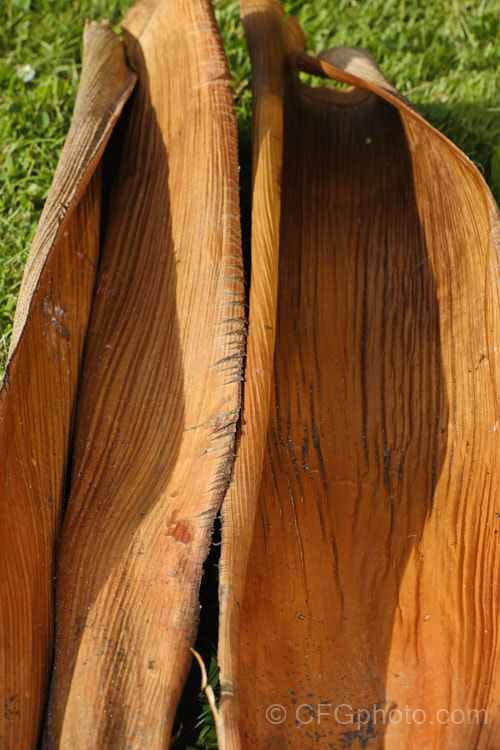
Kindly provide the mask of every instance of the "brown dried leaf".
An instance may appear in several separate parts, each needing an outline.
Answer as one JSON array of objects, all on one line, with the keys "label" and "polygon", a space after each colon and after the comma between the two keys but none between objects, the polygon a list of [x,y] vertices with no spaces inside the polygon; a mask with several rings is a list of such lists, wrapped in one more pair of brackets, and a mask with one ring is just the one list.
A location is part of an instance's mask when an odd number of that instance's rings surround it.
[{"label": "brown dried leaf", "polygon": [[209,0],[163,0],[138,4],[124,22],[128,55],[139,78],[120,147],[115,142],[116,164],[82,372],[74,444],[71,490],[63,526],[58,569],[55,665],[46,728],[47,747],[166,748],[183,685],[191,663],[199,609],[198,597],[203,562],[208,552],[214,518],[223,497],[232,465],[245,337],[244,286],[240,238],[236,124],[227,64]]},{"label": "brown dried leaf", "polygon": [[[241,441],[223,513],[220,660],[221,669],[220,740],[221,748],[341,747],[497,747],[499,659],[496,635],[500,557],[498,550],[499,495],[495,475],[500,449],[498,395],[500,390],[499,215],[488,188],[472,162],[408,106],[363,51],[332,51],[320,62],[306,56],[296,23],[284,21],[280,6],[271,0],[242,0],[242,12],[254,68],[254,171],[249,341]],[[354,85],[351,89],[311,88],[299,83],[299,68]],[[463,721],[444,721],[439,711],[456,711]],[[386,718],[392,706],[403,712],[399,724]],[[405,720],[405,708],[421,712]]]},{"label": "brown dried leaf", "polygon": [[0,665],[0,742],[4,748],[36,747],[48,685],[52,656],[54,621],[53,589],[56,540],[60,527],[79,370],[92,298],[99,247],[101,191],[100,157],[118,116],[134,84],[134,74],[126,67],[122,45],[107,25],[90,24],[85,33],[84,67],[71,127],[29,257],[18,304],[8,366],[0,394],[0,453],[2,460],[0,479]]}]

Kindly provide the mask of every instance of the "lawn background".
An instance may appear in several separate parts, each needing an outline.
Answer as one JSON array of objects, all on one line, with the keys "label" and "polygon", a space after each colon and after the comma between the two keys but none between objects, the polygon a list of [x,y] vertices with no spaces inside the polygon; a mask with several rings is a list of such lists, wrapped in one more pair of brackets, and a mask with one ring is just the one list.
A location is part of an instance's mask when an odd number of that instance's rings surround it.
[{"label": "lawn background", "polygon": [[[297,17],[307,35],[311,54],[334,45],[365,46],[375,57],[387,76],[434,126],[446,134],[476,163],[500,201],[500,0],[461,2],[453,0],[317,0],[309,2],[285,0],[284,9]],[[0,7],[0,375],[4,369],[23,268],[71,118],[81,64],[81,39],[84,21],[108,18],[116,29],[132,1],[98,0],[2,0]],[[241,181],[248,183],[250,163],[251,72],[236,0],[215,0],[215,8],[233,77],[240,141]],[[202,716],[197,729],[175,747],[215,748],[213,726],[207,719],[208,709],[197,705],[193,710]],[[211,680],[216,683],[216,664],[212,658]],[[35,71],[32,80],[24,82],[28,69]]]}]

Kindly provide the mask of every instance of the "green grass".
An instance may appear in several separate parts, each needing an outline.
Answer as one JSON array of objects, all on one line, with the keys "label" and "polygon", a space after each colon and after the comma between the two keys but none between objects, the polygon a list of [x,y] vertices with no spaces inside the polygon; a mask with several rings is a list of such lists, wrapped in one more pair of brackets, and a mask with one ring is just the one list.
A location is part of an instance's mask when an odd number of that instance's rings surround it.
[{"label": "green grass", "polygon": [[[311,54],[334,45],[359,45],[369,50],[398,89],[406,94],[427,119],[450,138],[475,161],[500,200],[500,0],[476,0],[470,3],[453,0],[320,0],[309,2],[286,0],[285,9],[296,16],[307,34]],[[0,11],[0,372],[5,365],[15,307],[24,265],[70,121],[81,62],[81,38],[84,20],[107,18],[116,25],[131,3],[111,0],[3,0]],[[216,11],[234,80],[235,98],[244,169],[250,134],[251,72],[236,0],[215,0]],[[215,748],[213,729],[206,703],[200,702],[198,727],[189,740],[192,748]],[[26,83],[18,71],[29,64],[36,75]],[[212,658],[211,681],[217,683],[216,664]]]}]

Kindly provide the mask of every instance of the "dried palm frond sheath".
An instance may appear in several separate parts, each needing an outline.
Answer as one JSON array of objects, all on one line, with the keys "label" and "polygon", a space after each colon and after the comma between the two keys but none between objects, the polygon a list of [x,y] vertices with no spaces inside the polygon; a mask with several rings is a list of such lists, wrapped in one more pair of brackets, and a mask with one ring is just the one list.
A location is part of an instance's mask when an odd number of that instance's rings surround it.
[{"label": "dried palm frond sheath", "polygon": [[[254,114],[252,251],[248,350],[240,441],[232,480],[223,507],[219,655],[221,669],[220,742],[221,748],[465,748],[496,748],[500,743],[500,652],[497,640],[500,572],[499,534],[500,394],[499,211],[474,164],[418,115],[387,81],[368,54],[359,49],[336,49],[316,60],[306,55],[303,33],[273,0],[242,0],[242,13],[253,65]],[[351,84],[349,89],[306,86],[299,81],[299,70]]]},{"label": "dried palm frond sheath", "polygon": [[[233,460],[246,326],[240,234],[236,121],[226,60],[209,0],[162,0],[137,4],[124,22],[127,56],[135,72],[126,67],[123,44],[107,26],[91,25],[86,34],[85,64],[72,127],[29,261],[2,400],[1,591],[2,595],[0,684],[7,711],[0,732],[5,747],[37,746],[52,660],[54,571],[57,541],[56,625],[53,670],[44,734],[46,747],[166,747],[190,661],[199,612],[198,595],[203,564],[210,544],[213,520],[223,496]],[[104,144],[137,77],[132,98],[103,155]],[[69,493],[60,537],[63,498]]]}]

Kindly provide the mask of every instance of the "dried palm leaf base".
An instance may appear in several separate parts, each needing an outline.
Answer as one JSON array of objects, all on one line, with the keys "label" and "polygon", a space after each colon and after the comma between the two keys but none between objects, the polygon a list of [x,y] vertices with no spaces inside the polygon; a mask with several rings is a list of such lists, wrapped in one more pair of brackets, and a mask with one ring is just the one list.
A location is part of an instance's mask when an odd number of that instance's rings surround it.
[{"label": "dried palm leaf base", "polygon": [[[500,501],[497,479],[500,455],[500,394],[499,215],[484,181],[469,160],[408,106],[363,51],[337,50],[317,62],[303,53],[303,37],[294,22],[284,23],[281,7],[269,0],[243,2],[243,15],[254,67],[255,128],[254,157],[253,260],[265,246],[268,267],[279,270],[275,347],[269,405],[245,389],[243,429],[234,475],[224,508],[221,577],[221,746],[225,748],[348,747],[496,748],[500,743],[498,613]],[[298,81],[300,69],[354,85],[352,89],[309,88]],[[268,414],[266,450],[255,453],[249,417],[255,411]],[[265,301],[251,288],[249,355],[259,336],[251,323]],[[235,555],[236,542],[252,532],[253,506],[256,515],[250,547]],[[280,198],[274,186],[281,173],[280,239],[275,221]],[[249,492],[245,471],[252,461],[255,480]],[[247,369],[246,384],[262,377],[256,369]],[[261,190],[267,179],[268,188],[266,209]],[[280,115],[284,117],[284,140],[280,142]]]},{"label": "dried palm leaf base", "polygon": [[198,591],[215,515],[223,497],[233,459],[235,426],[239,411],[241,367],[245,330],[243,277],[239,228],[237,139],[228,69],[209,0],[162,0],[135,5],[124,23],[128,55],[139,76],[110,196],[103,248],[86,345],[76,424],[71,491],[64,521],[58,569],[55,664],[46,730],[47,747],[167,747],[179,697],[191,662],[198,617]]},{"label": "dried palm leaf base", "polygon": [[[188,667],[199,613],[198,592],[214,518],[226,488],[234,455],[234,436],[240,401],[242,360],[246,330],[239,218],[237,138],[228,68],[209,1],[147,0],[133,8],[124,24],[128,59],[137,72],[138,82],[125,119],[115,131],[101,162],[105,143],[137,77],[126,65],[123,44],[107,26],[91,26],[86,38],[85,65],[71,130],[30,258],[17,319],[13,348],[0,403],[0,448],[3,456],[0,507],[1,552],[0,683],[3,705],[0,745],[10,748],[38,746],[43,712],[47,710],[43,745],[51,748],[166,747]],[[53,593],[56,543],[58,548],[54,666],[47,709],[54,626]],[[61,534],[63,501],[69,495]]]},{"label": "dried palm leaf base", "polygon": [[0,394],[0,625],[0,745],[4,748],[36,747],[46,700],[52,660],[54,624],[54,588],[56,541],[60,531],[79,373],[91,305],[100,244],[101,192],[100,157],[118,116],[134,84],[135,77],[125,64],[123,46],[108,25],[91,24],[85,31],[85,61],[73,119],[29,257],[20,294],[7,369]]}]

